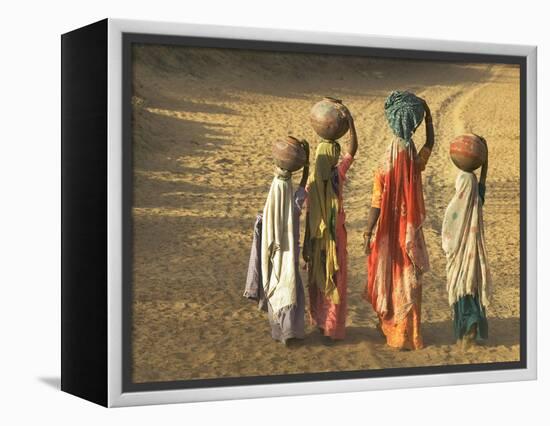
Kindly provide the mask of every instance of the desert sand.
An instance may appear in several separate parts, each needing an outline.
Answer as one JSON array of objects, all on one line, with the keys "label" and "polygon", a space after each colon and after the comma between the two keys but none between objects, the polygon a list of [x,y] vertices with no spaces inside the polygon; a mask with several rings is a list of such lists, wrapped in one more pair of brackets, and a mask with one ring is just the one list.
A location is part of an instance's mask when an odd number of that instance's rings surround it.
[{"label": "desert sand", "polygon": [[[133,112],[134,184],[133,381],[140,382],[441,365],[519,361],[519,67],[510,65],[406,61],[345,57],[150,46],[136,46],[134,50]],[[308,325],[303,343],[290,349],[271,339],[267,318],[243,294],[255,215],[262,209],[272,177],[271,143],[288,134],[309,140],[313,154],[319,139],[309,125],[308,112],[314,103],[326,95],[343,99],[353,114],[359,138],[359,150],[347,180],[344,197],[347,214],[349,265],[347,339],[328,346],[313,327]],[[428,101],[434,117],[436,145],[423,177],[427,216],[424,228],[432,269],[423,279],[422,326],[426,347],[418,351],[396,351],[387,347],[375,328],[376,317],[371,307],[360,298],[366,277],[361,241],[370,202],[374,169],[391,137],[383,112],[384,100],[391,90],[411,90]],[[488,140],[490,158],[484,218],[495,295],[488,310],[490,339],[484,344],[464,353],[456,349],[445,285],[445,262],[440,233],[444,211],[453,194],[457,170],[449,159],[449,144],[453,137],[466,131],[481,134]],[[425,141],[423,125],[415,136],[417,147]],[[297,186],[300,173],[293,177]]]}]

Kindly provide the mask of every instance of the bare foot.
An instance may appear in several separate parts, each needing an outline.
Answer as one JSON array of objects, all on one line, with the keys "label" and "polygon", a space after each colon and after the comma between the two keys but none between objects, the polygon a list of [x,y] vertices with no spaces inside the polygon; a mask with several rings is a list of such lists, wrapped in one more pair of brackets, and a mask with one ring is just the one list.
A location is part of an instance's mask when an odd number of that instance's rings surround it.
[{"label": "bare foot", "polygon": [[380,336],[384,338],[386,337],[384,333],[380,324],[381,323],[377,323],[376,326],[377,331],[379,332]]},{"label": "bare foot", "polygon": [[464,349],[468,350],[475,346],[476,345],[477,329],[477,324],[474,324],[469,331],[464,337],[465,345],[466,343],[466,348]]},{"label": "bare foot", "polygon": [[475,342],[477,335],[477,324],[474,324],[471,328],[467,335],[469,339]]}]

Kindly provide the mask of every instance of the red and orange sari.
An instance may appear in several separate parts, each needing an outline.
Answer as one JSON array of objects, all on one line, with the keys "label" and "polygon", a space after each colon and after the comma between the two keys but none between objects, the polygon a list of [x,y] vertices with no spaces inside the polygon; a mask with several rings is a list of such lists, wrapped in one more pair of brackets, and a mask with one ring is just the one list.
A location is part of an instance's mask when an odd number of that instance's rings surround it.
[{"label": "red and orange sari", "polygon": [[425,217],[425,209],[422,188],[421,173],[424,169],[430,153],[430,149],[424,148],[417,154],[413,141],[408,142],[396,137],[387,150],[379,170],[375,173],[372,207],[380,208],[380,214],[367,263],[368,271],[368,279],[364,291],[364,298],[371,303],[378,316],[381,330],[385,336],[389,346],[401,349],[419,349],[424,346],[420,329],[421,315],[421,275],[429,270],[429,262],[422,227]]}]

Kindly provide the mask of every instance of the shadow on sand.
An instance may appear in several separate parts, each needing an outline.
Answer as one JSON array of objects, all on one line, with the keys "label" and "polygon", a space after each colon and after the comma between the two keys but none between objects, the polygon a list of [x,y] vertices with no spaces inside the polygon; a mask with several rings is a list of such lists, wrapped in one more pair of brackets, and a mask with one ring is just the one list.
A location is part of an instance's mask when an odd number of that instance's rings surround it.
[{"label": "shadow on sand", "polygon": [[[354,346],[364,341],[368,341],[375,344],[385,344],[385,339],[375,327],[359,326],[350,326],[346,328],[346,338],[341,341],[334,341],[322,336],[318,330],[313,331],[307,335],[304,341],[304,345],[309,346],[315,346],[319,345],[328,346]],[[520,319],[511,317],[513,318],[489,318],[489,337],[486,341],[481,343],[486,347],[511,346],[519,344],[520,328]],[[440,322],[422,323],[422,333],[426,349],[432,346],[437,347],[454,345],[456,342],[454,335],[451,321],[442,321]]]}]

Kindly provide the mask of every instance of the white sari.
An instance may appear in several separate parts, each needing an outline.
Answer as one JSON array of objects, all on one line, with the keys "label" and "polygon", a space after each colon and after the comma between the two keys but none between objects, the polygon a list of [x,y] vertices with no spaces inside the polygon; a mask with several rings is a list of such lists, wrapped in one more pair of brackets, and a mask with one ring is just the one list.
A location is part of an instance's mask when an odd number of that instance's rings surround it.
[{"label": "white sari", "polygon": [[294,195],[292,181],[288,172],[278,169],[272,183],[263,212],[261,255],[262,281],[265,295],[275,314],[279,313],[282,309],[296,305],[296,271],[293,217],[293,199]]},{"label": "white sari", "polygon": [[461,171],[458,175],[455,183],[456,193],[447,208],[442,227],[442,245],[446,254],[447,264],[447,287],[450,306],[466,295],[478,296],[483,307],[488,307],[491,285],[491,276],[488,263],[484,231],[482,203],[478,190],[478,183],[475,174]]}]

